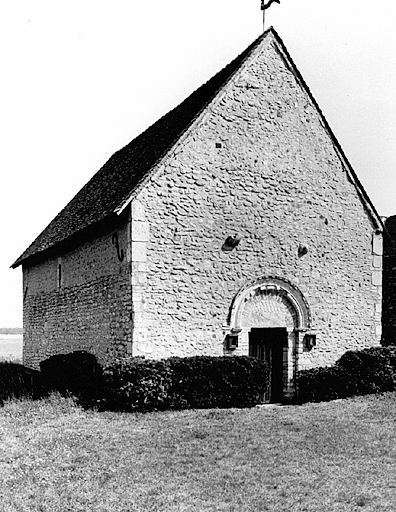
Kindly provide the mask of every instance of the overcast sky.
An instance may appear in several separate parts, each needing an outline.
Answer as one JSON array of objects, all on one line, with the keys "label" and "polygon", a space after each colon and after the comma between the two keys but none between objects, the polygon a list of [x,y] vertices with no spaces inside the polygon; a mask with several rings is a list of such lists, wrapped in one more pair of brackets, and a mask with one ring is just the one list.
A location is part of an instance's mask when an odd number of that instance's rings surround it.
[{"label": "overcast sky", "polygon": [[[0,264],[0,326],[22,326],[22,277],[20,269],[10,270],[10,266],[59,211],[114,152],[126,144],[153,122],[177,104],[247,47],[262,31],[260,0],[203,0],[192,2],[184,0],[153,0],[142,2],[128,0],[68,0],[20,0],[0,3],[1,89],[0,93],[1,177],[0,226],[1,239]],[[281,5],[273,4],[266,14],[266,25],[275,27],[306,81],[380,215],[388,216],[396,213],[396,2],[392,0],[377,2],[365,0],[281,0]]]}]

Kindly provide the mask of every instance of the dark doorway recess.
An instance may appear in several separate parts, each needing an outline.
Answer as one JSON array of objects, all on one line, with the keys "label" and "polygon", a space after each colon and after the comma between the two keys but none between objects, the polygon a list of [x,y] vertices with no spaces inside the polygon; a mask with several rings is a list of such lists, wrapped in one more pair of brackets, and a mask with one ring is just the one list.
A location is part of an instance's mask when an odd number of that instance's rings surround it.
[{"label": "dark doorway recess", "polygon": [[277,403],[282,401],[283,397],[283,374],[284,370],[283,359],[283,350],[287,343],[287,330],[284,328],[253,328],[249,335],[249,355],[266,361],[269,368],[269,386],[264,398],[264,402],[269,403]]}]

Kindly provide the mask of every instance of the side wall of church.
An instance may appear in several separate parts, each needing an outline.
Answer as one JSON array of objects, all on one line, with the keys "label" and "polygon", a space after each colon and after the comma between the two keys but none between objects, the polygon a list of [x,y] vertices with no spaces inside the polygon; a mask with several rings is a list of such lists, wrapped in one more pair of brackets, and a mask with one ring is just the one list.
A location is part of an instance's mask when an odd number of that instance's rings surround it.
[{"label": "side wall of church", "polygon": [[[378,233],[312,102],[282,58],[269,41],[267,48],[250,63],[250,67],[236,77],[234,85],[227,87],[220,98],[148,181],[133,202],[132,221],[132,269],[135,328],[133,336],[133,355],[159,358],[171,355],[223,354],[225,334],[232,301],[242,287],[265,276],[275,276],[286,280],[301,291],[308,303],[312,317],[312,327],[317,333],[317,346],[300,357],[300,368],[331,364],[348,349],[358,349],[379,344],[381,337],[381,308],[382,234]],[[234,234],[242,237],[239,245],[229,253],[222,250],[225,240]]]},{"label": "side wall of church", "polygon": [[[36,369],[41,361],[55,354],[62,354],[77,350],[85,350],[96,355],[101,363],[120,355],[125,355],[131,342],[131,322],[130,243],[130,226],[127,220],[116,229],[109,231],[97,238],[87,241],[79,247],[31,266],[24,266],[23,271],[24,293],[24,364]],[[118,239],[119,254],[124,256],[121,262],[118,256],[116,244]]]}]

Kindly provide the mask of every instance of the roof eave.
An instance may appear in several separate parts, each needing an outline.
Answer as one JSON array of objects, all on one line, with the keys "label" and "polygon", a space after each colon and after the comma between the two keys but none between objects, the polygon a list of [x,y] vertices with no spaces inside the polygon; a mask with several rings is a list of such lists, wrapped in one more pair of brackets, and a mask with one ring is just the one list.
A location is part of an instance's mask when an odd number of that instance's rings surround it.
[{"label": "roof eave", "polygon": [[113,213],[111,213],[99,221],[83,228],[65,239],[55,244],[38,251],[30,255],[24,256],[25,252],[12,264],[10,268],[14,269],[24,264],[33,264],[41,261],[49,257],[59,256],[69,250],[73,249],[88,239],[96,236],[100,233],[103,233],[106,229],[108,230],[116,228],[120,221],[120,215]]}]

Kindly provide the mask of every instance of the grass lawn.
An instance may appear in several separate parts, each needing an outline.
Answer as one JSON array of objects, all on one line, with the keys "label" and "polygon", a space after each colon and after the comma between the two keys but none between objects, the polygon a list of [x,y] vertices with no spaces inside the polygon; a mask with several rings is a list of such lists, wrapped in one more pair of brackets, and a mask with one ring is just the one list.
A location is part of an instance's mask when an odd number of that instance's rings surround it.
[{"label": "grass lawn", "polygon": [[299,511],[396,511],[396,394],[390,394],[300,406],[238,410],[204,410],[142,414],[124,414],[87,412],[76,407],[71,400],[52,397],[48,400],[35,402],[8,402],[0,410],[0,510],[6,512],[20,511],[35,512],[93,511],[98,512],[159,511]]}]

